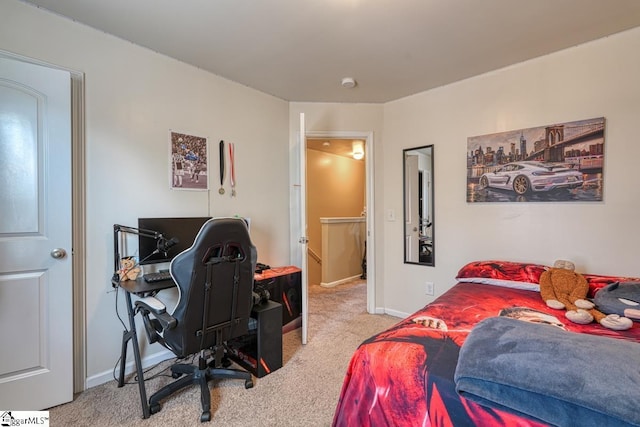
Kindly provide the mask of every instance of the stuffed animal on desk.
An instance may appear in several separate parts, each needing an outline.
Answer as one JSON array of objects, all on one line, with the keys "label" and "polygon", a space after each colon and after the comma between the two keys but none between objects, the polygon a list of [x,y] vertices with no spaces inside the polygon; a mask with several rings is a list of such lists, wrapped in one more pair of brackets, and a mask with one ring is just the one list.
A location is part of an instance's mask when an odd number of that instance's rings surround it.
[{"label": "stuffed animal on desk", "polygon": [[121,267],[118,273],[119,273],[120,281],[136,280],[141,270],[136,264],[134,258],[130,257],[125,257],[121,259],[120,265]]}]

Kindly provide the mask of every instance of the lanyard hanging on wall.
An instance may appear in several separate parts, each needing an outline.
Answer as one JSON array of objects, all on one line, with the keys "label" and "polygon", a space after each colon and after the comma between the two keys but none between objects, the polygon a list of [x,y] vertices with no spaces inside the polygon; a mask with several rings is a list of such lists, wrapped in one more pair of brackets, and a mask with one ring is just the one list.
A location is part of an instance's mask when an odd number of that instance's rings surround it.
[{"label": "lanyard hanging on wall", "polygon": [[220,179],[220,183],[219,194],[222,195],[225,193],[224,186],[225,160],[224,143],[222,139],[219,144],[219,151]]},{"label": "lanyard hanging on wall", "polygon": [[236,196],[235,183],[235,177],[234,156],[234,146],[233,142],[228,144],[229,149],[230,169],[230,178],[231,192],[231,196],[234,197]]}]

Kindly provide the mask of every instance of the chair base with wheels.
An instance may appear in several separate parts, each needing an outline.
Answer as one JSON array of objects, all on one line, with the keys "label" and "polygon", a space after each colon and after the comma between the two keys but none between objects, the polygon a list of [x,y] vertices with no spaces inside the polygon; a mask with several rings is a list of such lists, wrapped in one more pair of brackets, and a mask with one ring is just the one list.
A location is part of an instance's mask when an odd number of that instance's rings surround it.
[{"label": "chair base with wheels", "polygon": [[162,407],[160,401],[181,389],[194,384],[200,384],[201,394],[202,413],[200,418],[201,422],[208,422],[211,418],[211,412],[210,393],[208,382],[214,379],[245,379],[245,389],[252,388],[254,384],[251,374],[248,372],[234,369],[229,369],[221,366],[229,366],[230,362],[225,358],[221,362],[217,362],[215,357],[208,363],[203,351],[198,359],[198,365],[179,363],[174,364],[171,368],[172,377],[180,379],[164,387],[152,395],[149,400],[150,414],[158,413]]}]

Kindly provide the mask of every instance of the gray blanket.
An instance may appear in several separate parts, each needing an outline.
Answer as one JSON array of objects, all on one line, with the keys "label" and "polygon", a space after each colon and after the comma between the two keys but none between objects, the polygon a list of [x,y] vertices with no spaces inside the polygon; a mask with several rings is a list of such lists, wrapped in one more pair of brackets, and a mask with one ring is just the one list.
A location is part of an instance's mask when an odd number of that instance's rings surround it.
[{"label": "gray blanket", "polygon": [[554,326],[535,324],[519,320],[501,317],[495,317],[484,320],[476,325],[461,348],[454,379],[458,393],[465,398],[483,405],[504,410],[557,426],[640,426],[640,344],[616,339],[564,331]]}]

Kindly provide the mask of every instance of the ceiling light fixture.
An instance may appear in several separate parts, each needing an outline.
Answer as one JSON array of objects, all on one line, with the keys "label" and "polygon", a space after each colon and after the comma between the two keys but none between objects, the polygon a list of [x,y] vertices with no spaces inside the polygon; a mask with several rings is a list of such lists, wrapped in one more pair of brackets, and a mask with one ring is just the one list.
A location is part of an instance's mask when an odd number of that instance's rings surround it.
[{"label": "ceiling light fixture", "polygon": [[360,160],[364,158],[364,142],[360,140],[354,140],[352,143],[352,157],[357,160]]},{"label": "ceiling light fixture", "polygon": [[341,84],[344,88],[346,88],[350,89],[355,87],[357,83],[356,82],[354,78],[350,77],[346,77],[342,79]]}]

